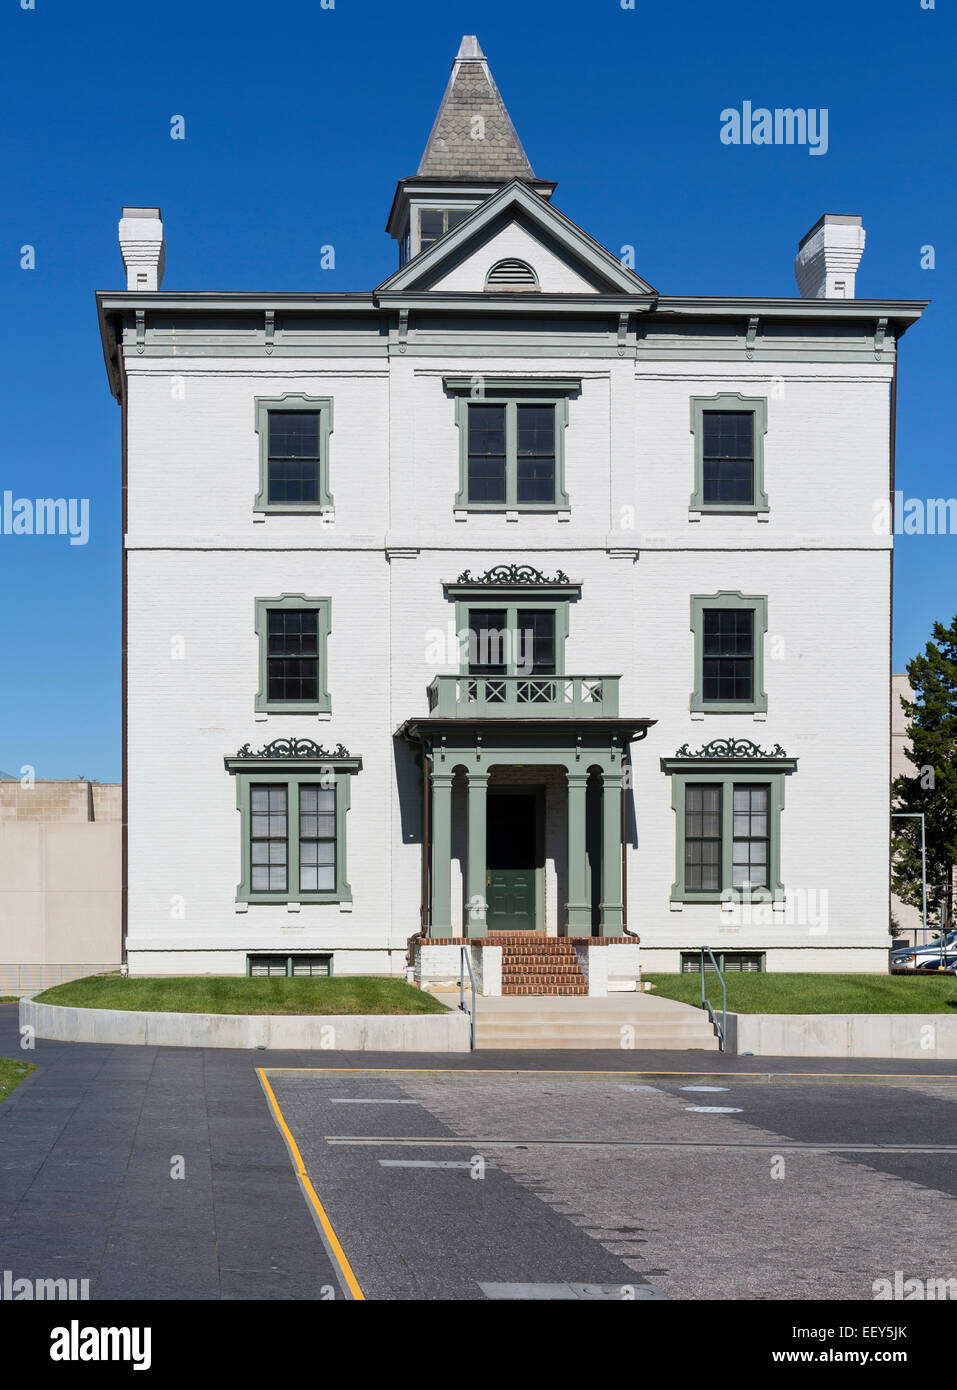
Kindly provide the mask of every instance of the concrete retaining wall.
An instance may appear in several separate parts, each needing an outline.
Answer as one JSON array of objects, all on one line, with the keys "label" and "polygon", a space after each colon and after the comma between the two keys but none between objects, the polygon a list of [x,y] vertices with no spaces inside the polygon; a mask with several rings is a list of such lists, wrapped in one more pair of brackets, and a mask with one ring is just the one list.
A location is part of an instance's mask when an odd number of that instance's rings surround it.
[{"label": "concrete retaining wall", "polygon": [[801,1056],[873,1058],[911,1058],[915,1060],[957,1060],[957,1017],[937,1014],[874,1014],[766,1015],[728,1013],[729,1051],[757,1056]]},{"label": "concrete retaining wall", "polygon": [[457,1052],[470,1050],[469,1019],[457,1010],[440,1015],[310,1016],[277,1016],[119,1011],[54,1006],[23,1000],[20,1004],[20,1027],[32,1026],[37,1037],[72,1042],[187,1047],[251,1048],[401,1052]]}]

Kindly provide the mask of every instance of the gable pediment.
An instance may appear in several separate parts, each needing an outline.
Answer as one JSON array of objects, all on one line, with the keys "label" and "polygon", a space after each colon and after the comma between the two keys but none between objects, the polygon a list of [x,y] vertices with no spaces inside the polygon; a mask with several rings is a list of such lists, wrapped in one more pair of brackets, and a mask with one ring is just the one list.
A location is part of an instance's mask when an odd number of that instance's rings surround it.
[{"label": "gable pediment", "polygon": [[498,262],[512,260],[527,264],[535,273],[536,286],[527,291],[552,294],[655,294],[651,286],[626,267],[561,212],[515,179],[477,208],[461,224],[378,286],[379,292],[500,293],[503,286],[487,286],[488,273]]}]

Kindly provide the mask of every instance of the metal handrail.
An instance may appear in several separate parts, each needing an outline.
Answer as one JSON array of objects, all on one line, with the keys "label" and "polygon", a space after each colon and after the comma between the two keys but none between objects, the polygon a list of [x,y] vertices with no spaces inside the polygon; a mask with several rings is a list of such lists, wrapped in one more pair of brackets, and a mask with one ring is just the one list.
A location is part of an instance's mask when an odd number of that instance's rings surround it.
[{"label": "metal handrail", "polygon": [[[726,1051],[727,1027],[727,1007],[726,986],[724,977],[710,948],[703,945],[700,951],[701,993],[702,1003],[702,1008],[707,1008],[710,1019],[718,1035],[719,1045],[719,1050]],[[719,979],[722,989],[722,1017],[719,1023],[714,1009],[709,999],[706,998],[705,981],[705,956],[706,952],[710,959],[715,972]]]},{"label": "metal handrail", "polygon": [[[466,1012],[470,1020],[470,1049],[475,1051],[476,1043],[475,1037],[476,1031],[476,987],[470,959],[470,948],[464,946],[460,947],[460,1010]],[[469,976],[471,989],[471,1010],[465,1005],[465,972],[466,968]]]}]

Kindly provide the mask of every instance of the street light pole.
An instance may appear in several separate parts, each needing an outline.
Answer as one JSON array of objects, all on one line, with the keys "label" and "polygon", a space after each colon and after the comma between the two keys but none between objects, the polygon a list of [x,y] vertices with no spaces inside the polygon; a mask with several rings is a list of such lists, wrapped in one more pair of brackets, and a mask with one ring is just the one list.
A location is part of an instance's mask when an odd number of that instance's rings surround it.
[{"label": "street light pole", "polygon": [[[912,818],[919,819],[921,823],[921,851],[922,873],[922,944],[927,945],[927,900],[926,857],[925,813],[891,813],[891,818]],[[941,932],[941,954],[943,957],[943,937],[945,933]]]}]

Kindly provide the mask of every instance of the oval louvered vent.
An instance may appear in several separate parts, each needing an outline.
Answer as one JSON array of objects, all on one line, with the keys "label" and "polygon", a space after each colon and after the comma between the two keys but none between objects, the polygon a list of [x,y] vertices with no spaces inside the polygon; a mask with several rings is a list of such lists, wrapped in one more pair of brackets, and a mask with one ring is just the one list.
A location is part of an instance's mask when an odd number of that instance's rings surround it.
[{"label": "oval louvered vent", "polygon": [[527,263],[519,259],[509,258],[500,261],[491,267],[487,276],[486,289],[510,289],[525,290],[538,288],[538,282],[534,269]]}]

